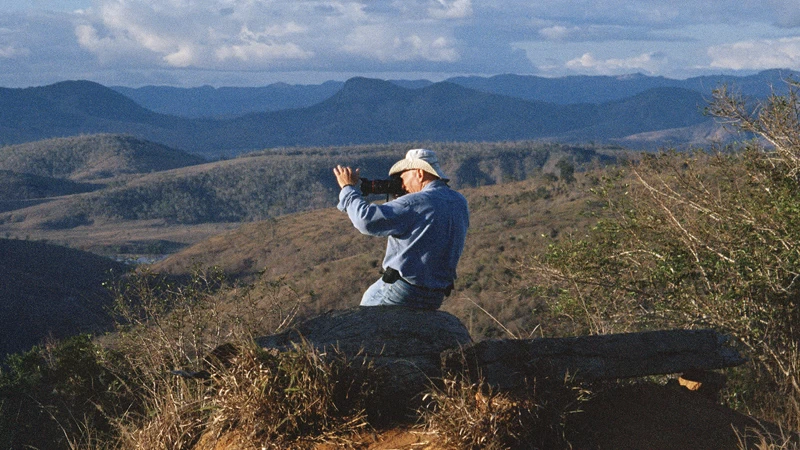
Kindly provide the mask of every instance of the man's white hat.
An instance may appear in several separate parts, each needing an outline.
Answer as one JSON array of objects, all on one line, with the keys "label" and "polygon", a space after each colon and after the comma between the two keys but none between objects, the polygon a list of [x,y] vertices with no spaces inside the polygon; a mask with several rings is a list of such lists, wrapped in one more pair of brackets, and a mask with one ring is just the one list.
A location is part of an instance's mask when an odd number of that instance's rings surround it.
[{"label": "man's white hat", "polygon": [[437,156],[434,151],[427,149],[411,149],[406,154],[405,158],[399,161],[392,166],[389,172],[390,176],[400,173],[407,170],[416,169],[420,169],[443,180],[447,179],[440,167]]}]

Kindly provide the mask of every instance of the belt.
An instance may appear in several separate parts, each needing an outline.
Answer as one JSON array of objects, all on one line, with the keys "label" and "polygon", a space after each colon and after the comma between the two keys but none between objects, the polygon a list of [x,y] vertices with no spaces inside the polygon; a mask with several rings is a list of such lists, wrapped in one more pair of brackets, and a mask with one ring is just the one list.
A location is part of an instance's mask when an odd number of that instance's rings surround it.
[{"label": "belt", "polygon": [[449,296],[455,286],[451,283],[448,287],[442,289],[434,288],[430,288],[423,286],[415,285],[402,278],[399,271],[390,267],[384,271],[382,275],[382,279],[385,283],[392,284],[399,280],[406,282],[408,284],[425,291],[432,292],[441,293],[445,295],[445,296]]}]

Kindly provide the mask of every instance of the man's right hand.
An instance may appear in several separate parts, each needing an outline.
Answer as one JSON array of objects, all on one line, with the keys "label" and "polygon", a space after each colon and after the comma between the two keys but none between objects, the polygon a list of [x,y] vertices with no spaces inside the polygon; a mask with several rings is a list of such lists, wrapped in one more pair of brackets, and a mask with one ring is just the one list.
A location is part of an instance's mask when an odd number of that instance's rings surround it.
[{"label": "man's right hand", "polygon": [[352,168],[345,166],[338,165],[333,168],[333,172],[341,189],[348,185],[357,186],[360,180],[360,169],[353,170]]}]

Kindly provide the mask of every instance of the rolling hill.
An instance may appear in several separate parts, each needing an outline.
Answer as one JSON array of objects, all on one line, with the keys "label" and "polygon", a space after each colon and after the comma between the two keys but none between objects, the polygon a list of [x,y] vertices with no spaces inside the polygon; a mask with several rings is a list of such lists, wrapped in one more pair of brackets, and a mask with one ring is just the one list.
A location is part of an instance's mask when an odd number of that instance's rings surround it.
[{"label": "rolling hill", "polygon": [[[315,210],[273,217],[266,220],[235,225],[231,231],[196,228],[161,222],[139,235],[135,234],[141,222],[121,220],[106,230],[107,221],[96,224],[84,217],[84,221],[76,224],[75,235],[52,224],[34,224],[31,230],[50,231],[62,241],[78,245],[78,235],[86,235],[96,245],[114,233],[118,250],[146,251],[146,245],[159,252],[174,252],[182,247],[175,242],[157,241],[157,236],[170,228],[194,245],[153,266],[154,270],[183,275],[198,267],[221,266],[235,279],[256,280],[261,272],[270,280],[284,277],[308,302],[309,311],[355,304],[361,292],[376,276],[386,241],[362,236],[349,223],[346,216],[330,206],[336,202],[324,197]],[[122,264],[90,253],[47,243],[40,233],[31,240],[0,239],[0,353],[25,349],[47,337],[62,338],[73,333],[102,329],[110,323],[106,311],[110,298],[101,283],[111,278],[110,270],[119,274],[127,269]],[[581,173],[573,188],[553,176],[533,176],[542,171],[529,160],[530,167],[518,166],[516,170],[527,174],[524,181],[461,189],[469,199],[472,211],[470,238],[461,266],[459,283],[460,297],[450,303],[451,310],[473,315],[474,309],[466,298],[487,303],[486,308],[504,318],[512,313],[490,299],[501,294],[515,275],[507,268],[533,247],[546,244],[550,238],[583,225],[573,221],[585,204],[583,192],[588,179]],[[504,173],[502,166],[511,163],[512,152],[494,160],[465,162],[464,171],[499,176]],[[210,166],[222,170],[227,164],[232,173],[240,173],[247,159],[233,160],[178,170],[202,170]],[[476,333],[497,333],[487,321],[475,319],[470,323]],[[530,318],[513,318],[519,326],[529,326]],[[27,223],[23,221],[2,223],[2,230],[10,230],[9,226]],[[547,163],[568,153],[555,154],[541,161]],[[452,163],[447,168],[457,174],[459,166]],[[23,210],[12,214],[31,215],[31,211]],[[82,211],[66,208],[73,215]],[[601,158],[588,152],[586,158]]]},{"label": "rolling hill", "polygon": [[109,88],[90,82],[65,82],[38,88],[0,90],[0,143],[13,144],[60,136],[71,136],[89,133],[124,133],[194,153],[215,157],[274,147],[367,144],[416,141],[488,141],[534,139],[608,142],[633,134],[704,124],[710,120],[699,113],[705,102],[699,92],[677,88],[663,88],[643,92],[634,97],[609,103],[564,105],[531,101],[473,90],[448,82],[436,83],[417,89],[408,89],[391,82],[364,78],[353,78],[345,83],[340,91],[318,104],[304,108],[252,114],[230,119],[187,119],[155,113],[139,106],[130,99]]},{"label": "rolling hill", "polygon": [[0,230],[15,236],[33,235],[49,239],[59,239],[45,234],[48,230],[57,232],[91,225],[95,222],[157,221],[169,224],[227,223],[262,220],[296,212],[328,207],[336,203],[338,188],[330,169],[339,163],[360,167],[365,178],[385,178],[389,167],[409,148],[422,145],[430,146],[438,152],[453,186],[457,188],[503,183],[512,180],[521,180],[546,171],[552,171],[558,161],[565,160],[579,168],[604,165],[614,161],[619,149],[587,148],[521,141],[513,143],[481,144],[420,144],[292,149],[257,152],[232,159],[174,169],[117,178],[106,182],[107,186],[89,193],[62,197],[45,203],[0,214]]},{"label": "rolling hill", "polygon": [[69,195],[93,191],[101,186],[95,184],[74,182],[74,181],[50,177],[46,177],[0,169],[0,203],[8,201],[28,200]]},{"label": "rolling hill", "polygon": [[113,177],[125,174],[147,173],[167,170],[206,162],[202,158],[158,144],[141,140],[128,135],[98,134],[45,140],[9,146],[0,148],[0,170],[4,170],[39,176],[75,180],[90,180]]},{"label": "rolling hill", "polygon": [[[509,328],[530,331],[537,326],[536,305],[526,300],[530,293],[514,290],[520,262],[528,255],[544,247],[563,234],[579,232],[595,219],[580,214],[587,208],[587,189],[593,178],[578,174],[577,181],[571,185],[545,177],[534,177],[524,181],[461,190],[470,204],[470,227],[454,294],[446,300],[444,308],[460,317],[469,328],[473,336],[498,336],[502,332],[488,316],[477,309],[477,303]],[[306,312],[315,313],[357,305],[364,290],[377,279],[386,244],[385,239],[361,235],[352,225],[346,215],[332,208],[281,216],[270,220],[250,223],[202,241],[151,266],[157,272],[186,276],[198,267],[220,267],[233,278],[249,282],[285,280],[306,303]],[[508,308],[506,298],[521,299]],[[267,296],[256,289],[254,298]]]},{"label": "rolling hill", "polygon": [[47,86],[18,89],[0,88],[0,144],[6,145],[59,137],[108,132],[157,135],[159,129],[164,127],[173,128],[180,126],[181,121],[169,116],[158,114],[141,107],[128,98],[99,84],[87,81],[66,81]]}]

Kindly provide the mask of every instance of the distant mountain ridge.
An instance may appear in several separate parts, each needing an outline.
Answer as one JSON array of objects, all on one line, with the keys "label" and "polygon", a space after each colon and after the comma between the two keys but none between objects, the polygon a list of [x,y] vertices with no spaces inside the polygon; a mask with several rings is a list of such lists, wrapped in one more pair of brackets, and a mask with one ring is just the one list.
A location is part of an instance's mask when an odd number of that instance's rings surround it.
[{"label": "distant mountain ridge", "polygon": [[192,88],[181,88],[165,86],[146,86],[138,88],[132,88],[112,85],[112,89],[130,98],[146,108],[160,113],[190,118],[229,118],[255,112],[264,112],[307,107],[320,102],[336,93],[342,86],[343,82],[330,81],[317,85],[292,85],[285,83],[276,83],[261,87],[218,87],[204,86]]},{"label": "distant mountain ridge", "polygon": [[480,141],[540,139],[570,142],[612,142],[628,135],[698,125],[710,120],[701,113],[705,100],[699,92],[678,88],[652,89],[622,100],[600,104],[589,103],[565,105],[527,100],[478,91],[448,82],[434,83],[422,88],[408,89],[388,81],[356,77],[347,81],[337,93],[322,102],[306,108],[252,114],[230,119],[189,119],[155,113],[139,106],[135,102],[111,89],[92,82],[66,82],[39,88],[0,90],[0,143],[13,144],[61,136],[71,136],[89,133],[124,133],[196,154],[213,157],[235,155],[249,151],[276,147],[344,145],[418,141]]},{"label": "distant mountain ridge", "polygon": [[601,103],[617,101],[652,89],[669,87],[693,90],[707,96],[715,89],[725,84],[730,85],[743,95],[759,98],[764,98],[772,92],[782,93],[786,91],[786,79],[798,79],[799,72],[786,69],[771,69],[747,76],[714,75],[689,78],[684,80],[638,74],[618,76],[590,76],[586,75],[551,78],[508,74],[489,77],[457,77],[446,80],[472,89],[511,96],[534,101],[544,101],[561,104],[586,103]]},{"label": "distant mountain ridge", "polygon": [[[694,90],[707,95],[714,89],[726,83],[737,87],[745,95],[762,98],[770,94],[774,87],[779,93],[785,90],[785,80],[791,77],[797,78],[798,72],[786,69],[772,69],[748,76],[730,76],[724,75],[693,77],[684,80],[638,74],[618,76],[571,76],[552,78],[528,75],[503,74],[489,77],[465,76],[449,78],[444,81],[479,91],[527,100],[562,104],[593,103],[597,104],[616,101],[656,88],[671,87]],[[252,113],[304,108],[311,106],[331,97],[344,86],[344,82],[327,81],[321,84],[293,85],[281,82],[261,87],[210,87],[179,88],[166,86],[147,86],[136,88],[113,86],[113,89],[129,97],[146,108],[156,112],[190,118],[209,117],[230,117]],[[428,80],[388,80],[393,84],[408,89],[419,89],[435,84]]]}]

